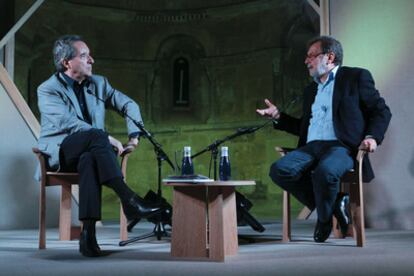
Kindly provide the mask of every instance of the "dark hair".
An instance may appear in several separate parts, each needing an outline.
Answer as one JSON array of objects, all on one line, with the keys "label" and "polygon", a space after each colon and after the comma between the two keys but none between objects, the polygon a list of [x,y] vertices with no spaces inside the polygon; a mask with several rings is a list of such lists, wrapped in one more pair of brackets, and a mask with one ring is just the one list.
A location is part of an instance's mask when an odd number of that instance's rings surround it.
[{"label": "dark hair", "polygon": [[54,63],[57,71],[59,72],[63,72],[67,69],[63,66],[62,61],[65,60],[70,60],[74,57],[76,56],[76,50],[73,45],[74,43],[78,41],[82,41],[81,37],[77,35],[64,35],[57,39],[54,44],[53,51]]},{"label": "dark hair", "polygon": [[314,43],[321,42],[321,47],[322,53],[329,53],[331,52],[335,54],[334,64],[337,65],[342,65],[343,59],[343,51],[341,43],[337,40],[332,37],[328,36],[318,36],[308,41],[307,46],[308,50]]}]

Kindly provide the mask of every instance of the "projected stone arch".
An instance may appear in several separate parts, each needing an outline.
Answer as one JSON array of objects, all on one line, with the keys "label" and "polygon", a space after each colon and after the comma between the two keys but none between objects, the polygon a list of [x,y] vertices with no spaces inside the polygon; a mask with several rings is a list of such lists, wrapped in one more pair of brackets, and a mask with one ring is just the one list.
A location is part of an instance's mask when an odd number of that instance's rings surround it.
[{"label": "projected stone arch", "polygon": [[151,88],[152,118],[155,122],[165,122],[172,121],[186,123],[199,123],[206,122],[211,114],[210,110],[211,102],[210,84],[205,71],[204,58],[205,60],[205,51],[203,45],[192,36],[180,34],[171,36],[165,39],[160,44],[158,49],[156,58],[157,62],[154,75],[153,83]]}]

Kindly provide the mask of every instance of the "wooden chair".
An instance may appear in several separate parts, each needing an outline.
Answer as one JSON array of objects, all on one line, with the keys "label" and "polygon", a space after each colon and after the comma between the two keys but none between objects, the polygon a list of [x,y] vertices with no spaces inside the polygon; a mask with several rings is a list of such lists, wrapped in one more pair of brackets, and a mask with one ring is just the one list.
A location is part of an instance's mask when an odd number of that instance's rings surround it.
[{"label": "wooden chair", "polygon": [[[78,189],[77,183],[79,183],[79,174],[77,173],[47,171],[46,158],[38,148],[32,148],[40,163],[41,175],[40,187],[39,210],[39,249],[46,249],[46,187],[53,186],[61,186],[60,206],[59,215],[59,240],[70,240],[79,238],[80,232],[80,227],[72,227],[71,218],[71,206],[72,190]],[[122,240],[127,239],[127,221],[121,206],[120,217],[120,239]],[[132,150],[127,150],[121,157],[121,168],[125,180],[126,172],[126,168],[128,157]],[[77,197],[73,199],[77,201]]]},{"label": "wooden chair", "polygon": [[[351,224],[348,231],[347,236],[353,236],[356,240],[356,245],[362,248],[365,244],[365,226],[364,217],[363,194],[363,190],[362,165],[364,156],[367,152],[359,149],[356,159],[355,167],[344,175],[341,179],[340,191],[349,193],[350,199],[350,204]],[[283,190],[283,227],[282,242],[289,242],[291,239],[291,227],[290,204],[290,194]],[[337,221],[334,216],[333,221],[333,232],[335,237],[339,238],[343,237],[339,229],[338,228]],[[290,149],[275,147],[276,151],[283,157]],[[307,217],[310,215],[310,210],[307,215],[301,215]],[[301,212],[306,214],[306,209],[305,212]]]}]

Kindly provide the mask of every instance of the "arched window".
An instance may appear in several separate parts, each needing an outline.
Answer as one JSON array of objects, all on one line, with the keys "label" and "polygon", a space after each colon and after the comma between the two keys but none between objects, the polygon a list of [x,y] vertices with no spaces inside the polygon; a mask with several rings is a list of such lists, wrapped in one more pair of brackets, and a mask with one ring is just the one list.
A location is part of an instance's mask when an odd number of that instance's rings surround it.
[{"label": "arched window", "polygon": [[189,63],[187,59],[183,57],[178,57],[180,58],[175,59],[173,67],[173,100],[174,106],[179,107],[188,107],[189,105]]}]

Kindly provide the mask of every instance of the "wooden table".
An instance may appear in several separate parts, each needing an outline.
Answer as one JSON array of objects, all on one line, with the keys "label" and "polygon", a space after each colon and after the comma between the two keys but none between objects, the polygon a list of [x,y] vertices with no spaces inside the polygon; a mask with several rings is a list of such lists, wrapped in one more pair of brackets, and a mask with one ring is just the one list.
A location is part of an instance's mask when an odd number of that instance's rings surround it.
[{"label": "wooden table", "polygon": [[235,193],[235,186],[255,185],[255,181],[215,181],[204,183],[180,183],[168,182],[163,185],[174,187],[173,196],[173,207],[171,253],[172,257],[197,258],[205,258],[217,261],[224,261],[225,255],[236,255],[238,251],[237,220]]}]

